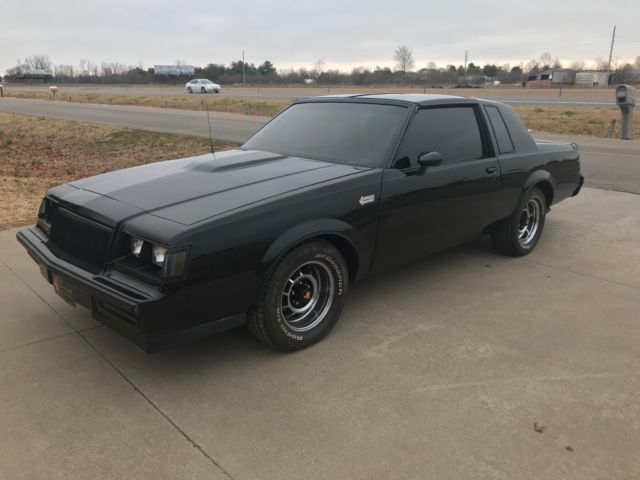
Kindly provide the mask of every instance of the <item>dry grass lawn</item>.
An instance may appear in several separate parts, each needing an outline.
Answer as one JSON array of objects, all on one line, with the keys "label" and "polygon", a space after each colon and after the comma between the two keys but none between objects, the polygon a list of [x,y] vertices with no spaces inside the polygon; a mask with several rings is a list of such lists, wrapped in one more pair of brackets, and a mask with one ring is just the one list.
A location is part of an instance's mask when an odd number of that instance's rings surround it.
[{"label": "dry grass lawn", "polygon": [[[612,120],[616,119],[616,125],[612,138],[620,138],[620,112],[618,108],[594,108],[590,107],[574,108],[567,106],[545,106],[515,105],[514,108],[527,127],[535,133],[548,133],[562,135],[585,135],[603,138],[607,137],[608,131]],[[640,138],[640,112],[636,112],[634,122],[635,138]]]},{"label": "dry grass lawn", "polygon": [[[76,122],[0,113],[0,203],[2,207],[0,214],[0,230],[35,222],[35,215],[42,197],[48,188],[71,180],[145,163],[205,153],[209,150],[209,139],[150,132]],[[230,144],[218,142],[216,148],[221,149],[230,148]]]}]

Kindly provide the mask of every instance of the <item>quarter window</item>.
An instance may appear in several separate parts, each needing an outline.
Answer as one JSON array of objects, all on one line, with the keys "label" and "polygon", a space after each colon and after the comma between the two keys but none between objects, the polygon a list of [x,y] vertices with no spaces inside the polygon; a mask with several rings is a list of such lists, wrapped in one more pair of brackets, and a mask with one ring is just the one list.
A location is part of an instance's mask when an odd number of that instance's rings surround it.
[{"label": "quarter window", "polygon": [[395,163],[396,168],[406,168],[417,165],[417,157],[423,153],[437,151],[442,155],[444,162],[448,162],[481,158],[484,156],[482,137],[478,125],[475,108],[470,106],[462,107],[444,107],[423,109],[417,112],[404,138]]},{"label": "quarter window", "polygon": [[509,153],[515,151],[515,149],[510,135],[504,120],[497,107],[491,106],[484,106],[488,116],[494,132],[500,153]]}]

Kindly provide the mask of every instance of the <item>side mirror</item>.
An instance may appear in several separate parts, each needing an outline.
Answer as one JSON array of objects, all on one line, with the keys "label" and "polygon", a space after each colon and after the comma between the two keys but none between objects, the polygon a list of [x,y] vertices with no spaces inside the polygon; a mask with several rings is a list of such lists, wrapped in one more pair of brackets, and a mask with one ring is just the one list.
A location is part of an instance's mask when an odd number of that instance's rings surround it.
[{"label": "side mirror", "polygon": [[444,161],[440,153],[435,151],[429,152],[423,153],[418,156],[418,164],[423,167],[435,166],[439,165]]}]

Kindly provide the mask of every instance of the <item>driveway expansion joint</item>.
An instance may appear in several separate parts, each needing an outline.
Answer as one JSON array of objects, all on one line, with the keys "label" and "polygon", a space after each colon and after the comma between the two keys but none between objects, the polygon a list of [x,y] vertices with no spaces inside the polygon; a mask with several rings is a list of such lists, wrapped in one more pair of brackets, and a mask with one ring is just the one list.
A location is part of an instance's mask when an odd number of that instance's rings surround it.
[{"label": "driveway expansion joint", "polygon": [[21,348],[30,346],[42,343],[44,343],[64,337],[73,335],[77,332],[69,332],[65,333],[51,337],[46,338],[29,342],[16,346],[7,348],[3,350],[0,350],[0,354],[12,351],[21,349]]},{"label": "driveway expansion joint", "polygon": [[58,336],[34,342],[2,351],[0,353],[4,353],[5,351],[14,350],[35,343],[41,343],[58,338],[75,334],[80,338],[108,365],[145,401],[181,435],[185,439],[195,448],[216,468],[228,479],[233,480],[233,477],[210,455],[157,405],[120,369],[84,335],[84,332],[96,329],[102,327],[101,325],[78,330],[72,326],[62,314],[56,310],[54,306],[49,303],[14,270],[5,262],[0,259],[0,263],[6,268],[22,283],[62,320],[72,331]]},{"label": "driveway expansion joint", "polygon": [[85,341],[90,348],[94,350],[96,354],[100,356],[110,367],[122,377],[124,381],[128,383],[135,392],[140,396],[159,414],[185,439],[195,448],[214,466],[228,479],[233,480],[233,477],[210,455],[176,423],[150,398],[120,369],[83,335],[83,331],[76,331],[76,334]]}]

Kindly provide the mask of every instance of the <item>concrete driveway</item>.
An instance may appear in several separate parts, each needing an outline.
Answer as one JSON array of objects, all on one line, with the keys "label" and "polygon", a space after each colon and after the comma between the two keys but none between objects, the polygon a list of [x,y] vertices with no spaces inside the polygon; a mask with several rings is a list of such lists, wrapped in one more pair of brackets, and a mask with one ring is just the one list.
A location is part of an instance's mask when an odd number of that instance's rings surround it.
[{"label": "concrete driveway", "polygon": [[0,233],[0,478],[14,479],[120,478],[125,479],[302,479],[639,478],[640,467],[640,196],[586,188],[580,196],[553,208],[536,253],[518,260],[495,255],[484,239],[366,281],[354,288],[341,321],[326,341],[294,355],[273,352],[239,330],[186,347],[149,355],[90,319],[86,310],[74,310],[58,299],[14,239],[15,230]]}]

